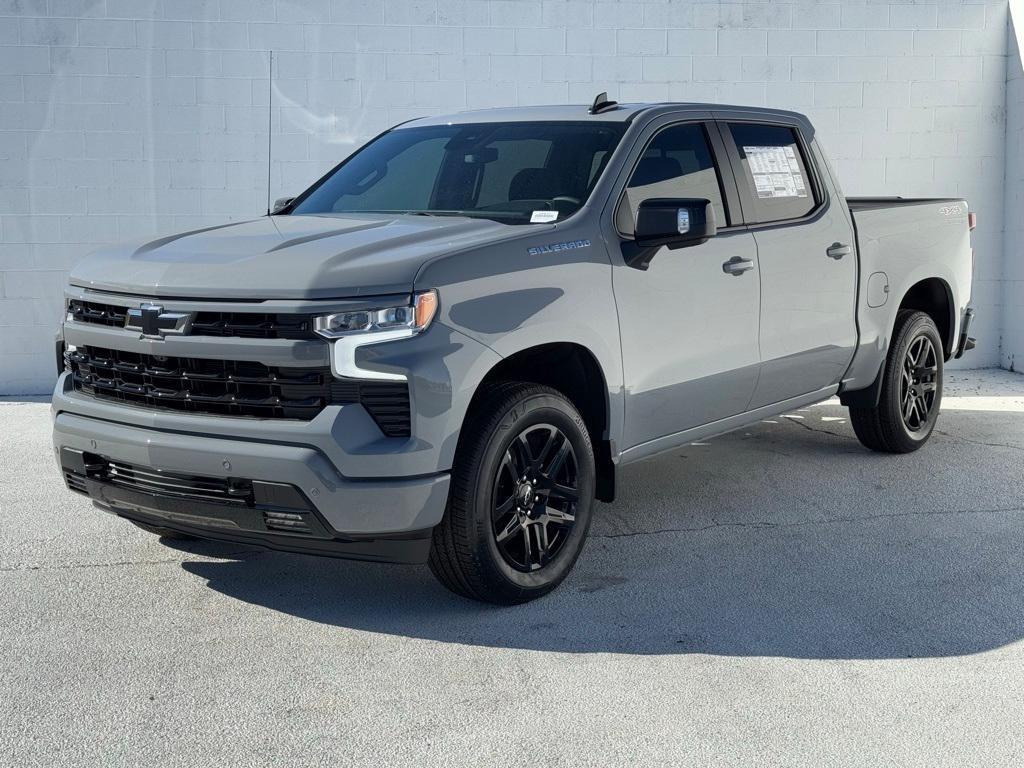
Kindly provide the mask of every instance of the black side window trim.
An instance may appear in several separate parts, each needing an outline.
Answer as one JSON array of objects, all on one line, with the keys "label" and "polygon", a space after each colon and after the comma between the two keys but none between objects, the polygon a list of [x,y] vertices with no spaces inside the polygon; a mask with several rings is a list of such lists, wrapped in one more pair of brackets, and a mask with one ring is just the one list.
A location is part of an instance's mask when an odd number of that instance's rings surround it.
[{"label": "black side window trim", "polygon": [[[729,118],[723,117],[715,120],[719,132],[734,170],[736,188],[743,207],[743,224],[747,229],[752,230],[798,225],[818,218],[831,205],[827,186],[823,184],[818,164],[798,123],[781,119],[759,118]],[[754,213],[757,209],[756,200],[751,193],[748,185],[740,172],[742,168],[742,159],[729,127],[729,123],[741,123],[790,128],[793,132],[809,176],[809,182],[817,205],[802,216],[761,222],[753,219]]]},{"label": "black side window trim", "polygon": [[665,130],[686,125],[699,125],[703,130],[722,196],[722,203],[727,219],[727,224],[718,227],[719,232],[744,228],[742,202],[734,174],[732,162],[716,121],[712,117],[674,119],[658,127],[644,142],[640,151],[628,166],[623,168],[620,178],[621,188],[615,197],[615,204],[611,210],[613,226],[620,237],[627,239],[633,239],[629,235],[620,231],[615,223],[619,209],[623,202],[629,181],[648,148],[659,135]]}]

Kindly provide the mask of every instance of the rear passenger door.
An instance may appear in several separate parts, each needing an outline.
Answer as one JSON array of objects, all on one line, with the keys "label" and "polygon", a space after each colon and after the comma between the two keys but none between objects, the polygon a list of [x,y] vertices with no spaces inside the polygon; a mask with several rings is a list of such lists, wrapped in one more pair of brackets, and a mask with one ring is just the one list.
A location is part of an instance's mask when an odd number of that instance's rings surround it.
[{"label": "rear passenger door", "polygon": [[[624,254],[632,243],[637,209],[642,201],[651,198],[705,198],[713,204],[719,233],[702,244],[675,249],[660,247],[645,268],[632,265],[624,258],[611,270],[619,319],[624,376],[626,381],[624,449],[663,438],[670,444],[677,433],[744,412],[754,390],[758,366],[759,281],[753,236],[732,222],[739,214],[734,181],[715,124],[701,121],[674,122],[669,116],[653,124],[637,143],[637,154],[627,165],[615,203],[611,237],[620,241]],[[729,271],[725,264],[743,263],[745,269]]]},{"label": "rear passenger door", "polygon": [[756,242],[761,284],[759,338],[761,369],[750,410],[828,387],[841,381],[853,356],[857,339],[855,313],[857,269],[852,230],[845,214],[845,199],[830,199],[831,184],[823,174],[809,135],[810,125],[747,119],[738,115],[731,120],[718,113],[720,130],[731,157],[746,222]]}]

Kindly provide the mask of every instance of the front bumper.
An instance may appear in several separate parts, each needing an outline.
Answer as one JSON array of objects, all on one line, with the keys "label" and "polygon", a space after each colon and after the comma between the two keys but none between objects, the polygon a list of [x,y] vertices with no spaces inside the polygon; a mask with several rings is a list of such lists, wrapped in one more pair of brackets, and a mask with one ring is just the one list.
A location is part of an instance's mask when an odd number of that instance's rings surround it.
[{"label": "front bumper", "polygon": [[[53,439],[56,456],[70,488],[88,494],[101,508],[124,517],[204,537],[241,542],[292,551],[401,562],[423,562],[428,554],[429,532],[441,519],[448,496],[449,473],[410,478],[355,480],[342,477],[324,455],[313,447],[160,432],[59,411],[55,413]],[[168,493],[164,485],[144,489],[120,487],[103,475],[84,471],[84,464],[98,460],[138,468],[145,472],[234,482],[238,481],[291,488],[307,505],[315,535],[270,531],[260,522],[266,505],[260,506],[256,498],[248,509]],[[68,471],[84,479],[68,478]],[[295,506],[284,505],[285,513]]]},{"label": "front bumper", "polygon": [[234,478],[228,483],[237,498],[202,498],[204,490],[216,484],[203,477],[185,476],[114,463],[96,454],[64,448],[58,453],[62,471],[69,489],[90,497],[99,508],[130,520],[199,537],[240,543],[289,552],[398,563],[422,563],[428,558],[431,530],[410,531],[390,536],[345,537],[332,530],[303,493],[293,486]]},{"label": "front bumper", "polygon": [[[478,383],[500,358],[491,349],[437,321],[415,338],[359,348],[356,362],[366,370],[400,372],[408,378],[411,436],[387,436],[366,408],[357,403],[332,402],[309,420],[190,412],[117,401],[76,390],[68,373],[60,375],[52,400],[53,442],[59,460],[64,448],[155,473],[282,484],[293,487],[305,498],[327,534],[313,543],[260,529],[258,514],[232,523],[192,499],[187,503],[152,492],[137,497],[92,476],[77,490],[87,493],[102,507],[123,516],[189,533],[299,551],[331,549],[323,554],[407,561],[426,557],[425,536],[443,517],[459,430]],[[257,362],[276,367],[324,367],[330,365],[330,346],[323,341],[194,335],[152,339],[121,328],[71,319],[63,325],[63,340],[67,345],[108,348],[140,355]],[[230,305],[182,300],[161,301],[167,310],[196,312],[213,311],[319,314],[331,310],[333,303],[280,301]],[[68,297],[121,305],[137,301],[73,288]],[[392,541],[418,541],[414,558],[405,550],[395,554]]]}]

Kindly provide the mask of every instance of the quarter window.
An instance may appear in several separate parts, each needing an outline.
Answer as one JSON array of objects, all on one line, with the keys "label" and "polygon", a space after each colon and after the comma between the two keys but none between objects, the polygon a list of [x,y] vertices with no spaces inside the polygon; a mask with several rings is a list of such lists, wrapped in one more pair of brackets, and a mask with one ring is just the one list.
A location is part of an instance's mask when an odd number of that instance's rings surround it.
[{"label": "quarter window", "polygon": [[755,209],[747,217],[750,222],[763,223],[803,217],[813,210],[817,203],[806,163],[794,129],[783,126],[742,123],[730,123],[728,127],[740,157],[743,179],[737,179],[738,184],[746,184]]},{"label": "quarter window", "polygon": [[617,227],[623,234],[630,235],[634,232],[637,209],[642,201],[654,198],[704,198],[712,203],[719,226],[728,226],[722,191],[711,150],[703,125],[688,124],[668,127],[658,133],[646,148],[631,176],[616,216]]}]

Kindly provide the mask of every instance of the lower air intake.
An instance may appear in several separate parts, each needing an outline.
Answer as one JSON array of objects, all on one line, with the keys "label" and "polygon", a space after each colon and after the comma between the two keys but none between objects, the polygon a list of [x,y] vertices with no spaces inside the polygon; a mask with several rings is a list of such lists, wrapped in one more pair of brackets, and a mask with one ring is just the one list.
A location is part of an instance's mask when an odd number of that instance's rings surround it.
[{"label": "lower air intake", "polygon": [[264,522],[268,530],[273,530],[292,533],[311,534],[313,532],[307,521],[307,515],[303,513],[289,512],[270,510],[264,511]]},{"label": "lower air intake", "polygon": [[88,493],[85,478],[71,471],[64,472],[64,477],[67,487],[71,490],[81,493]]}]

